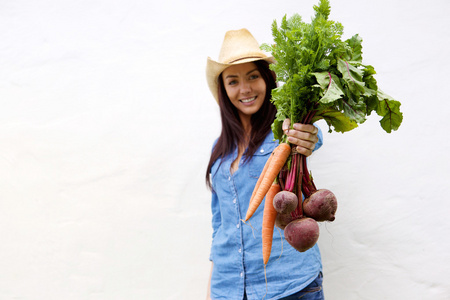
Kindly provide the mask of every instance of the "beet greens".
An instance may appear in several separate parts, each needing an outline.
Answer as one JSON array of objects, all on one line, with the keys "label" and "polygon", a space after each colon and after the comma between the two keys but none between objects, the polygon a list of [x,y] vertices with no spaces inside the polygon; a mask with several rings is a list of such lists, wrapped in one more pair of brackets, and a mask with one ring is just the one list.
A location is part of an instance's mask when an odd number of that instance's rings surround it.
[{"label": "beet greens", "polygon": [[[272,125],[273,136],[281,142],[286,142],[287,137],[282,130],[282,122],[289,117],[291,124],[298,123],[311,124],[323,118],[327,124],[330,132],[334,131],[343,133],[354,129],[366,121],[366,117],[374,112],[381,117],[380,125],[388,134],[398,129],[403,118],[400,108],[400,103],[379,89],[374,77],[376,73],[373,67],[362,63],[362,38],[357,34],[346,40],[342,40],[343,28],[342,24],[328,19],[330,12],[330,4],[328,0],[320,0],[319,5],[314,7],[315,14],[310,23],[303,22],[300,15],[295,14],[289,18],[284,16],[279,27],[275,19],[272,25],[273,45],[263,44],[262,49],[271,53],[278,63],[270,65],[281,85],[272,91],[272,101],[277,109],[276,118]],[[306,199],[317,190],[306,164],[306,157],[294,152],[278,177],[283,189],[296,193],[300,200],[302,191]],[[293,215],[302,217],[301,204]]]},{"label": "beet greens", "polygon": [[279,28],[275,19],[272,25],[272,33],[275,43],[271,45],[266,44],[262,45],[263,49],[272,53],[278,63],[270,65],[282,85],[272,91],[272,100],[278,110],[277,117],[272,127],[276,139],[283,140],[282,124],[285,118],[291,118],[291,124],[298,122],[303,123],[312,123],[324,118],[329,127],[329,131],[344,132],[352,130],[365,121],[367,117],[374,111],[382,118],[380,122],[382,128],[388,133],[399,128],[403,117],[400,111],[400,103],[380,90],[374,77],[376,73],[373,67],[362,63],[362,38],[357,34],[345,41],[341,39],[343,32],[343,27],[340,23],[328,20],[330,5],[328,0],[320,0],[319,6],[314,6],[315,16],[310,24],[303,22],[301,16],[295,14],[288,19],[285,14]]}]

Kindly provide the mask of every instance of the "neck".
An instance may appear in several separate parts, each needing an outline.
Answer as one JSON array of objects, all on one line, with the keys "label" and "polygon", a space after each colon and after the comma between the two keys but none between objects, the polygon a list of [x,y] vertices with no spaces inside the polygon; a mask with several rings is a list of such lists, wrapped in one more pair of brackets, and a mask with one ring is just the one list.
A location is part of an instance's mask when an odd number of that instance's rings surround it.
[{"label": "neck", "polygon": [[240,114],[240,117],[241,123],[243,127],[245,135],[248,138],[250,135],[252,127],[251,122],[251,116],[247,115]]}]

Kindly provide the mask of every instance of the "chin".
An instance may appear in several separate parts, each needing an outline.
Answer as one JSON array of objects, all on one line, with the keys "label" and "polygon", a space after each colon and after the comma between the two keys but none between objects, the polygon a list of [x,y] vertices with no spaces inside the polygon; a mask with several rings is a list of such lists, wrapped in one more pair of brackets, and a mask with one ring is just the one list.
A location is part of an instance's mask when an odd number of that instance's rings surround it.
[{"label": "chin", "polygon": [[251,109],[249,108],[241,110],[243,114],[251,116],[252,115],[256,113],[256,111],[257,113],[260,107],[258,108],[253,108]]}]

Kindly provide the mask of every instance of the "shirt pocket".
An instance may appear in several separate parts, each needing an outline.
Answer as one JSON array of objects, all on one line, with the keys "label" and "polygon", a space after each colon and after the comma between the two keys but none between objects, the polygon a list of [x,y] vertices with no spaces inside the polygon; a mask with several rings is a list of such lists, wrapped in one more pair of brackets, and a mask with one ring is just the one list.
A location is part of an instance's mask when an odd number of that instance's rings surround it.
[{"label": "shirt pocket", "polygon": [[269,157],[274,149],[277,145],[276,143],[265,143],[257,150],[253,156],[251,163],[249,167],[249,176],[253,178],[259,178],[260,175]]}]

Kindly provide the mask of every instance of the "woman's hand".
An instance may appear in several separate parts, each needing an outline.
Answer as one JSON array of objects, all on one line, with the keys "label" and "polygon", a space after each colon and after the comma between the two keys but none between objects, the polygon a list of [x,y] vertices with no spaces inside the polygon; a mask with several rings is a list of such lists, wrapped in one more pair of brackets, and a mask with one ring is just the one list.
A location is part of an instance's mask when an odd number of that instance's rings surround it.
[{"label": "woman's hand", "polygon": [[313,125],[309,124],[305,124],[295,123],[292,130],[290,127],[290,120],[286,119],[284,123],[282,128],[284,132],[288,137],[288,142],[296,146],[294,150],[297,152],[306,156],[310,156],[312,153],[318,140],[318,128]]}]

